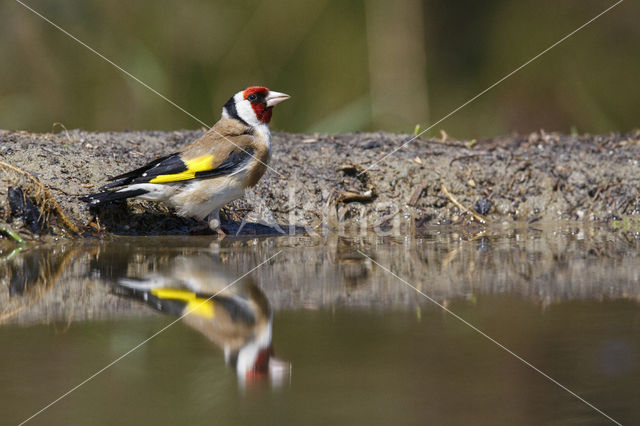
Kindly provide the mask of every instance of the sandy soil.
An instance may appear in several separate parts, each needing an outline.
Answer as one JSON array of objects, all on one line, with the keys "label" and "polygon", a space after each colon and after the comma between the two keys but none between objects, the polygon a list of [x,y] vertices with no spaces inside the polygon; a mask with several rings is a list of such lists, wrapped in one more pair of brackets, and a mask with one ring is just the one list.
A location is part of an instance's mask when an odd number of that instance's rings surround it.
[{"label": "sandy soil", "polygon": [[[488,222],[575,219],[607,220],[636,214],[640,209],[639,179],[640,131],[624,134],[573,136],[541,132],[525,136],[510,136],[480,141],[417,139],[365,172],[360,173],[411,137],[385,133],[365,133],[330,135],[307,135],[276,133],[273,139],[272,168],[246,197],[231,204],[223,213],[223,222],[229,232],[236,232],[245,218],[249,223],[241,233],[275,233],[288,230],[285,224],[316,232],[342,226],[407,226],[411,228],[480,220],[462,211],[460,207],[485,215]],[[29,238],[35,235],[186,234],[196,221],[176,217],[164,205],[133,200],[92,212],[78,197],[98,189],[108,177],[124,172],[177,149],[199,136],[202,131],[93,133],[76,130],[55,134],[0,131],[0,226],[8,226]],[[255,223],[279,224],[283,227],[260,227]],[[458,207],[451,201],[452,197],[460,203]]]}]

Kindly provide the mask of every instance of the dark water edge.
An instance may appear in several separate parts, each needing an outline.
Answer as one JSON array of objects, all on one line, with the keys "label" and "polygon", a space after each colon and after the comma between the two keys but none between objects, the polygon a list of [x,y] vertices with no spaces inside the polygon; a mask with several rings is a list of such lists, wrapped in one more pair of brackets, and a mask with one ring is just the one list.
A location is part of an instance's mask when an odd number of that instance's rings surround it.
[{"label": "dark water edge", "polygon": [[450,310],[624,425],[640,421],[636,395],[640,374],[640,268],[637,233],[588,224],[558,223],[476,228],[434,228],[413,236],[346,235],[312,239],[300,237],[225,239],[220,242],[208,237],[117,238],[107,241],[84,241],[39,247],[4,257],[0,272],[0,346],[4,358],[0,371],[0,410],[8,424],[18,423],[175,320],[175,315],[157,313],[149,304],[118,293],[119,282],[132,279],[162,287],[211,283],[222,287],[269,259],[225,292],[253,300],[244,289],[256,289],[273,313],[271,345],[276,356],[290,365],[289,375],[248,381],[226,361],[221,340],[183,319],[33,420],[35,424],[173,424],[177,423],[354,424],[602,424],[607,419],[442,309]]}]

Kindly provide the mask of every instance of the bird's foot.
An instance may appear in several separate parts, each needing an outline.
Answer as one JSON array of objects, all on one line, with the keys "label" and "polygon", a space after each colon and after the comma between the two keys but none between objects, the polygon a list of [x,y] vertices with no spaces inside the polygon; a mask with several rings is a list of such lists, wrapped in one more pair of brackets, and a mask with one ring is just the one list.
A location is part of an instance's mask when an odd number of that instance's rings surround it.
[{"label": "bird's foot", "polygon": [[190,229],[190,233],[201,232],[207,230],[214,231],[218,234],[219,240],[227,236],[226,232],[222,229],[221,221],[219,215],[219,210],[215,210],[208,216],[207,220],[197,219],[198,224]]},{"label": "bird's foot", "polygon": [[222,228],[219,213],[219,209],[216,209],[209,214],[208,219],[208,225],[211,230],[215,231],[218,235],[219,239],[223,239],[227,235]]},{"label": "bird's foot", "polygon": [[226,232],[225,232],[222,227],[219,223],[217,227],[212,226],[211,222],[209,222],[202,220],[198,220],[198,224],[194,226],[189,229],[189,233],[192,234],[200,233],[204,231],[213,231],[217,234],[219,239],[223,239],[227,236]]},{"label": "bird's foot", "polygon": [[227,235],[227,234],[221,227],[214,230],[216,231],[218,235],[218,239],[220,240],[224,239]]},{"label": "bird's foot", "polygon": [[223,229],[222,230],[221,222],[219,218],[220,217],[216,215],[216,217],[212,218],[209,219],[208,226],[211,230],[215,231],[218,235],[219,239],[224,239],[227,235]]}]

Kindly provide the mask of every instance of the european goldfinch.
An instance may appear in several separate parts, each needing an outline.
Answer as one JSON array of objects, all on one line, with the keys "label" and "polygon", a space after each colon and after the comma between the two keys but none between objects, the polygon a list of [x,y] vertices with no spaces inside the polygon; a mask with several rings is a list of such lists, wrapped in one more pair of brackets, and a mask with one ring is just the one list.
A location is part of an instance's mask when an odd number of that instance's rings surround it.
[{"label": "european goldfinch", "polygon": [[278,382],[289,373],[290,364],[273,357],[272,338],[272,312],[270,303],[263,293],[248,276],[236,282],[234,277],[224,270],[221,263],[213,256],[206,254],[188,256],[180,256],[174,259],[167,270],[160,270],[140,278],[125,278],[118,281],[116,291],[123,295],[143,300],[153,308],[177,316],[182,316],[185,323],[200,332],[224,351],[225,361],[236,370],[241,383],[263,376]]},{"label": "european goldfinch", "polygon": [[107,202],[134,197],[146,200],[163,201],[176,208],[177,215],[196,218],[201,221],[208,217],[209,227],[221,234],[219,214],[220,208],[243,195],[246,188],[254,186],[265,172],[271,155],[271,137],[269,127],[273,106],[288,99],[289,95],[273,91],[263,87],[253,86],[237,93],[223,106],[221,119],[201,137],[177,152],[157,159],[140,168],[108,179],[113,182],[101,188],[105,191],[80,198],[95,207]]}]

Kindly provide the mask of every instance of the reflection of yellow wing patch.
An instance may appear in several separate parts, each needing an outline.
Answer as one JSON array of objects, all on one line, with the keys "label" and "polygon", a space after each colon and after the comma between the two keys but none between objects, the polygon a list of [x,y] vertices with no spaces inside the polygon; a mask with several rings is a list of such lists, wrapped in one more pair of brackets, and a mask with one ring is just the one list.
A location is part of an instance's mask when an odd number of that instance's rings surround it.
[{"label": "reflection of yellow wing patch", "polygon": [[195,174],[198,172],[208,171],[212,169],[214,156],[210,154],[206,154],[193,159],[184,161],[187,168],[187,170],[179,173],[162,175],[157,176],[149,181],[151,183],[166,183],[191,179],[195,178]]},{"label": "reflection of yellow wing patch", "polygon": [[198,315],[210,319],[214,317],[214,306],[212,301],[205,298],[197,297],[195,293],[189,291],[177,289],[155,289],[150,292],[155,296],[161,299],[181,300],[187,302],[185,309],[185,313],[190,312],[190,314]]}]

